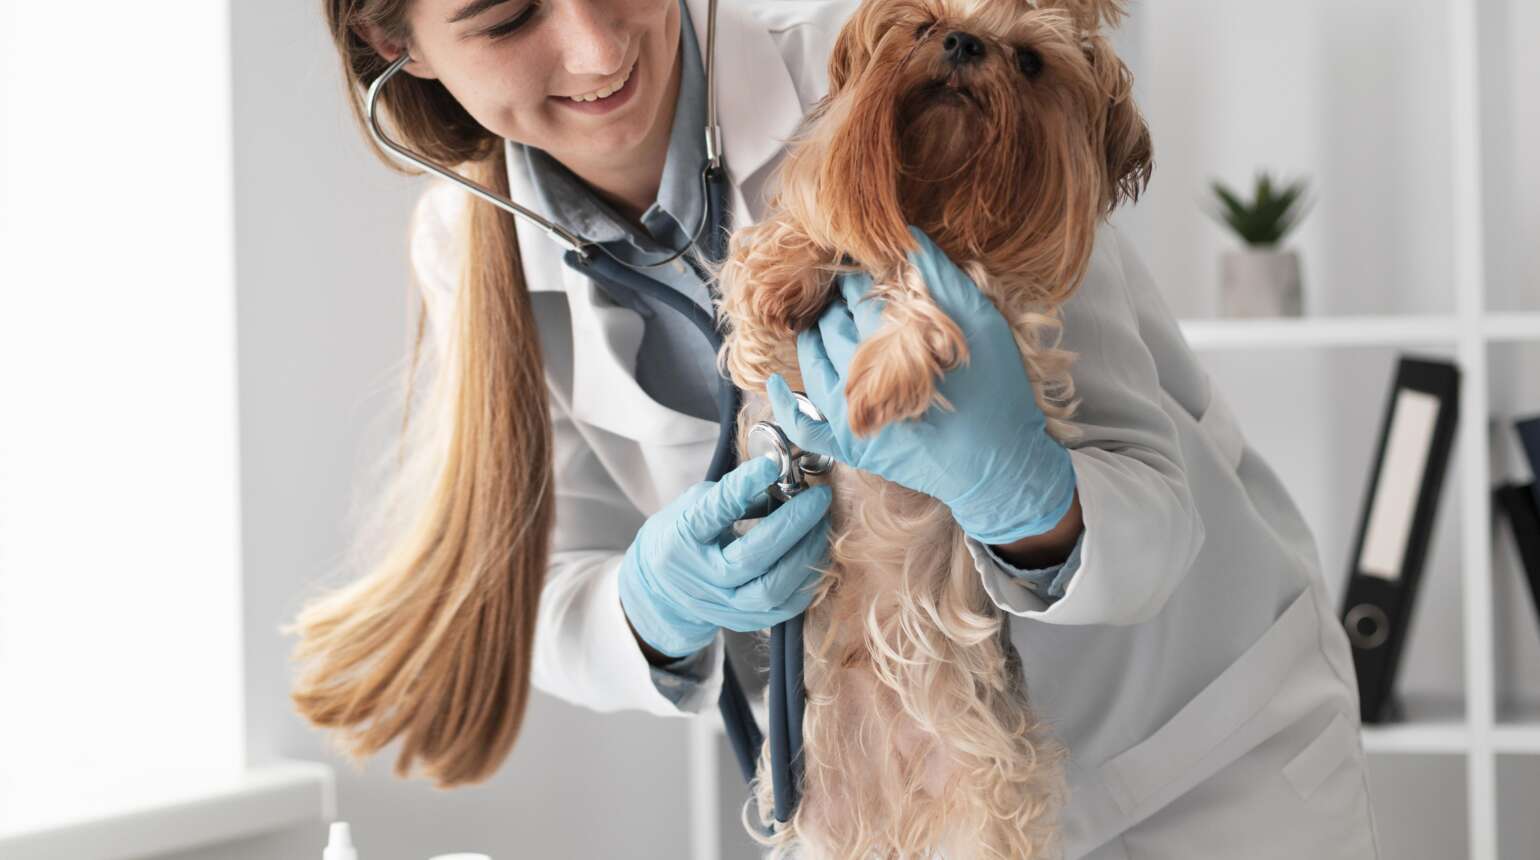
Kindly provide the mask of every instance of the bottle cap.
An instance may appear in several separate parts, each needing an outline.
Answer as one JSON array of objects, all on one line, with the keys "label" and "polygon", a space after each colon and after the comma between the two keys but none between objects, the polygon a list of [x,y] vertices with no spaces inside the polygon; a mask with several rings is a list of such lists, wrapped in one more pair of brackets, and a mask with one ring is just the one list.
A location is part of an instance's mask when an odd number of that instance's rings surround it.
[{"label": "bottle cap", "polygon": [[358,860],[358,855],[351,839],[350,825],[346,822],[338,821],[330,824],[328,843],[323,852],[323,860]]}]

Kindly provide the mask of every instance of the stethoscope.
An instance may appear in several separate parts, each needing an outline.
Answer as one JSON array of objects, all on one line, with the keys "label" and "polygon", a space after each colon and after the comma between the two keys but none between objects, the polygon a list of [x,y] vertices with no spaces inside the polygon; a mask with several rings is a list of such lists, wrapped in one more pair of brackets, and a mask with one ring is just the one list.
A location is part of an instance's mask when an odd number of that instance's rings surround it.
[{"label": "stethoscope", "polygon": [[[705,206],[700,221],[687,243],[659,261],[632,262],[482,185],[403,147],[383,132],[376,108],[381,89],[411,58],[406,50],[368,87],[366,107],[369,130],[377,143],[396,157],[447,180],[508,213],[536,224],[566,250],[563,263],[614,292],[644,295],[686,316],[702,333],[716,355],[723,342],[710,313],[688,297],[645,274],[683,257],[707,286],[713,303],[719,298],[712,279],[685,251],[696,246],[711,263],[720,263],[727,251],[723,215],[726,200],[720,129],[717,122],[714,67],[717,0],[709,0],[706,61],[707,119],[705,134],[707,157],[701,172],[701,191]],[[805,708],[802,615],[772,627],[769,687],[770,755],[775,820],[783,825],[796,809],[801,772],[802,722]],[[766,490],[770,500],[767,512],[809,486],[805,476],[826,473],[832,465],[831,457],[797,449],[773,422],[758,422],[749,432],[750,445],[774,456],[781,468],[776,482]],[[719,709],[745,781],[753,782],[756,756],[764,740],[730,660],[723,659],[724,676]],[[729,379],[722,377],[718,393],[719,432],[706,480],[717,481],[739,463],[733,435],[742,395]],[[799,408],[818,421],[823,419],[812,402],[799,394]]]}]

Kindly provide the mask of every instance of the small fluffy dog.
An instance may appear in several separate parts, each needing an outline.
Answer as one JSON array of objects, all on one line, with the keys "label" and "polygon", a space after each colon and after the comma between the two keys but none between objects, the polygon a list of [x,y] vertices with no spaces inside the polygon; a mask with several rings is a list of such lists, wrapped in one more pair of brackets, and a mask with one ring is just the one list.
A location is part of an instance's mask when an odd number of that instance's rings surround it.
[{"label": "small fluffy dog", "polygon": [[[873,274],[873,294],[885,301],[886,328],[862,343],[852,362],[846,390],[853,432],[870,437],[888,422],[916,418],[936,402],[939,375],[969,359],[966,340],[908,265],[905,252],[916,247],[905,225],[917,225],[973,279],[1010,323],[1050,433],[1061,442],[1075,441],[1073,352],[1057,349],[1061,308],[1084,277],[1099,222],[1124,200],[1136,200],[1151,174],[1150,136],[1131,96],[1132,76],[1101,34],[1125,15],[1122,0],[866,0],[843,28],[829,61],[830,89],[786,154],[768,219],[735,234],[720,277],[727,337],[719,361],[739,386],[756,395],[740,417],[740,449],[753,422],[771,417],[764,383],[776,371],[800,389],[795,340],[837,295],[833,274],[857,268]],[[1063,799],[1062,748],[1031,710],[1003,614],[985,593],[957,525],[940,501],[839,465],[827,478],[834,488],[831,559],[805,621],[807,702],[802,799],[793,820],[769,841],[778,856],[874,858],[1046,857],[1058,852],[1056,816]],[[761,756],[757,793],[760,820],[769,823],[772,807],[767,753]]]}]

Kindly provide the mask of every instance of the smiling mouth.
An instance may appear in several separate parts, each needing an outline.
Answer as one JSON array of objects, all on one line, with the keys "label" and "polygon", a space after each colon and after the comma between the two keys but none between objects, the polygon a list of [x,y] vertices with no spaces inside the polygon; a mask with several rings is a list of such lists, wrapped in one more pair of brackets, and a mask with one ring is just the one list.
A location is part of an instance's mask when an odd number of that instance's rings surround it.
[{"label": "smiling mouth", "polygon": [[569,100],[579,102],[592,102],[606,98],[620,90],[634,72],[639,62],[639,56],[630,66],[624,74],[608,84],[591,92],[573,96],[565,96]]}]

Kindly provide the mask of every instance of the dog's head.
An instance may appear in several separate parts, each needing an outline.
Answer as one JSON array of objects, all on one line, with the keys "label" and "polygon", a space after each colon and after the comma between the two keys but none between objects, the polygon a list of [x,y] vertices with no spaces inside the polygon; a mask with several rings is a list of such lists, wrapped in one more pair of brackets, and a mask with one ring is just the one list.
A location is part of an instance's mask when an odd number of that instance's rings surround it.
[{"label": "dog's head", "polygon": [[811,115],[804,142],[783,169],[783,203],[795,209],[821,242],[855,256],[858,262],[873,272],[897,265],[913,245],[905,224],[919,225],[953,258],[980,260],[993,270],[1016,273],[1051,290],[1082,274],[1098,220],[1125,199],[1135,199],[1150,177],[1151,151],[1148,131],[1131,97],[1131,75],[1099,31],[1124,16],[1121,0],[865,0],[840,33],[829,63],[830,92]]}]

